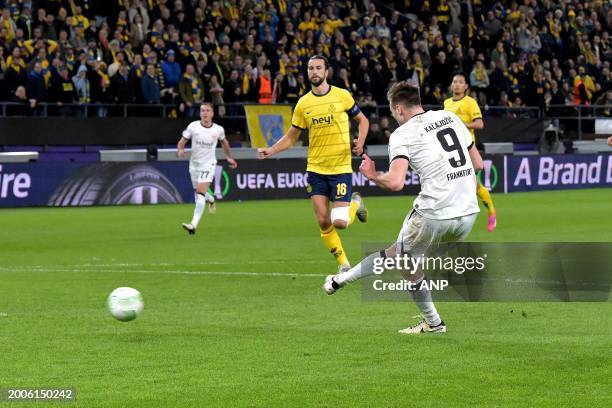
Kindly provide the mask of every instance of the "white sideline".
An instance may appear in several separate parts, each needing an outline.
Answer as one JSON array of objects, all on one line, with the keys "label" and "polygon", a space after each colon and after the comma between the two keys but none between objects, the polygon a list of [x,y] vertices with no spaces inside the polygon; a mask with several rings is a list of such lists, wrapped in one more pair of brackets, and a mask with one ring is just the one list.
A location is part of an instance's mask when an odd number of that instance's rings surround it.
[{"label": "white sideline", "polygon": [[198,271],[176,270],[138,270],[104,269],[84,269],[65,267],[53,267],[53,268],[38,266],[30,266],[28,267],[18,267],[12,268],[0,267],[0,272],[53,272],[62,272],[85,273],[89,272],[100,273],[129,273],[152,274],[198,275],[237,276],[252,276],[275,277],[315,277],[319,278],[327,276],[326,274],[292,273],[268,272],[254,272],[232,271]]},{"label": "white sideline", "polygon": [[[55,265],[49,266],[37,265],[13,267],[4,267],[0,266],[0,273],[5,272],[41,272],[45,273],[56,272],[86,273],[90,272],[99,273],[127,273],[150,274],[190,275],[211,276],[241,276],[264,277],[314,277],[318,278],[325,277],[330,274],[299,273],[263,272],[231,271],[199,271],[177,270],[147,270],[139,269],[135,270],[127,269],[96,269],[100,266],[151,266],[155,265],[160,266],[171,266],[175,264],[102,264],[98,265],[92,264],[87,264],[91,269],[81,269],[82,265]],[[582,285],[591,285],[597,283],[587,282],[571,282],[550,280],[510,278],[481,278],[482,281],[491,282],[502,282],[514,284],[528,283],[531,284],[559,284]],[[226,264],[223,261],[216,264]]]},{"label": "white sideline", "polygon": [[[86,273],[90,272],[97,273],[118,273],[159,274],[209,276],[240,276],[263,277],[314,277],[319,278],[327,276],[329,274],[297,273],[263,272],[229,271],[198,271],[176,270],[145,270],[115,269],[88,269],[70,268],[70,265],[64,266],[59,265],[56,267],[30,266],[10,267],[0,267],[0,273],[5,272],[41,272],[45,273],[56,272]],[[593,285],[598,283],[586,282],[571,282],[550,280],[528,279],[496,278],[481,278],[482,281],[489,282],[501,282],[515,284],[527,283],[532,284],[559,284],[582,285]]]},{"label": "white sideline", "polygon": [[[47,265],[25,265],[17,267],[19,268],[49,268],[94,267],[119,267],[162,266],[174,266],[177,264],[171,263],[105,263],[101,264],[93,263],[84,263],[80,264],[69,264]],[[213,265],[234,265],[239,263],[248,265],[253,264],[282,264],[286,263],[301,264],[315,264],[322,263],[322,261],[310,260],[268,260],[253,260],[236,262],[218,261],[210,261],[194,263],[188,263],[188,265],[200,266]],[[9,268],[0,266],[0,270]]]}]

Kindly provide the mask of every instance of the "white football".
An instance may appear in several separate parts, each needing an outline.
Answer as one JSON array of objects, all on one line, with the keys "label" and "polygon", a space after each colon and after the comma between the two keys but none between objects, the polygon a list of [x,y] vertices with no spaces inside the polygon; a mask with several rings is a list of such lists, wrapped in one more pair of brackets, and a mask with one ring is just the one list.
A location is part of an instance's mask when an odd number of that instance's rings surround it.
[{"label": "white football", "polygon": [[107,300],[107,306],[112,316],[121,321],[130,321],[135,319],[142,311],[144,307],[143,297],[139,291],[133,288],[127,287],[121,287],[112,291]]}]

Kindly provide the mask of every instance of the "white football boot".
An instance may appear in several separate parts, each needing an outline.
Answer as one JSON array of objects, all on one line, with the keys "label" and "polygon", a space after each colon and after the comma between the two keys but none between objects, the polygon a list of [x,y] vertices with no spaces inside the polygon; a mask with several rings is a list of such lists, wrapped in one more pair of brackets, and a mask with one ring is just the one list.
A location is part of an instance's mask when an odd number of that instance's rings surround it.
[{"label": "white football boot", "polygon": [[[335,275],[328,275],[323,286],[323,290],[329,295],[333,294],[334,293],[342,287],[334,280]],[[351,266],[347,264],[343,264],[345,265],[340,265],[338,269],[338,273],[342,273],[347,271],[350,270]]]},{"label": "white football boot", "polygon": [[353,201],[357,202],[359,207],[358,208],[356,214],[360,222],[366,222],[368,217],[368,211],[366,207],[363,199],[359,192],[354,192],[351,197],[351,201]]},{"label": "white football boot", "polygon": [[196,228],[190,223],[183,223],[182,226],[182,228],[186,230],[189,234],[190,235],[194,235],[196,232]]},{"label": "white football boot", "polygon": [[401,334],[410,334],[433,333],[446,333],[446,325],[442,320],[439,325],[435,326],[431,326],[423,319],[417,324],[404,329],[397,331]]}]

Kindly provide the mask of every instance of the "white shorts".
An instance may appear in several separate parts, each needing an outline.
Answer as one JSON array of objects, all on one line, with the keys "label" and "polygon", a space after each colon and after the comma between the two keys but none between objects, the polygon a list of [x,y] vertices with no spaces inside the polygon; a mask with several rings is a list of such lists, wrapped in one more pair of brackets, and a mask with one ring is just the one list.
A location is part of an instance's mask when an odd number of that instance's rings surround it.
[{"label": "white shorts", "polygon": [[396,243],[396,249],[398,254],[402,254],[406,253],[414,257],[424,256],[428,255],[430,249],[434,249],[439,243],[444,243],[460,241],[466,238],[475,223],[478,213],[468,215],[449,219],[441,220],[429,219],[424,217],[413,209],[410,214],[406,217]]},{"label": "white shorts", "polygon": [[210,164],[200,165],[196,166],[190,165],[189,170],[193,187],[195,190],[198,183],[211,183],[214,179],[216,168],[216,163],[208,163]]}]

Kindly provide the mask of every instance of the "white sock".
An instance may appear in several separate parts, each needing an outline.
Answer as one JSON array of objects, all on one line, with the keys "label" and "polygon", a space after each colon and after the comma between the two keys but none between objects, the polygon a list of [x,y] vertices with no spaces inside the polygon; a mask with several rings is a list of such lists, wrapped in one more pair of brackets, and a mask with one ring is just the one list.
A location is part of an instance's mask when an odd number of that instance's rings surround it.
[{"label": "white sock", "polygon": [[194,212],[193,217],[191,223],[194,227],[197,227],[199,223],[206,206],[206,200],[203,194],[196,194],[196,199]]},{"label": "white sock", "polygon": [[358,264],[349,270],[345,272],[337,274],[334,279],[340,286],[344,286],[346,284],[357,280],[370,275],[374,274],[373,270],[374,268],[374,259],[381,257],[385,258],[384,251],[371,254],[365,258]]},{"label": "white sock", "polygon": [[426,322],[431,326],[435,326],[441,324],[441,319],[432,300],[430,289],[426,287],[420,288],[421,282],[425,281],[425,276],[414,286],[418,289],[410,291],[409,292],[413,300],[423,316]]},{"label": "white sock", "polygon": [[213,203],[215,200],[213,195],[212,195],[207,191],[205,194],[205,198],[207,203]]}]

